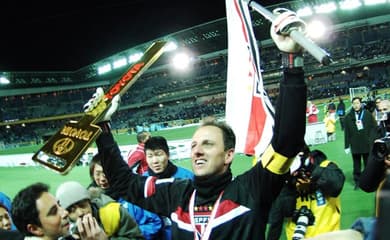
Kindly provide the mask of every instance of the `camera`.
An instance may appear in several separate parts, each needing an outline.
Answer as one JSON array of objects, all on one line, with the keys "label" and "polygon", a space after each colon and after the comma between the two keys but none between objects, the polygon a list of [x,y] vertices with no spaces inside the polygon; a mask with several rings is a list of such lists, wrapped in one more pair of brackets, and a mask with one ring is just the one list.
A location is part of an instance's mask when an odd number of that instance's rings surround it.
[{"label": "camera", "polygon": [[373,147],[373,153],[377,160],[383,161],[386,156],[390,154],[390,136],[383,138],[375,141]]},{"label": "camera", "polygon": [[305,233],[306,235],[307,226],[315,224],[314,223],[315,218],[311,210],[306,207],[308,206],[302,206],[299,210],[295,210],[293,214],[292,218],[296,225],[292,239],[293,240],[295,240],[304,239]]}]

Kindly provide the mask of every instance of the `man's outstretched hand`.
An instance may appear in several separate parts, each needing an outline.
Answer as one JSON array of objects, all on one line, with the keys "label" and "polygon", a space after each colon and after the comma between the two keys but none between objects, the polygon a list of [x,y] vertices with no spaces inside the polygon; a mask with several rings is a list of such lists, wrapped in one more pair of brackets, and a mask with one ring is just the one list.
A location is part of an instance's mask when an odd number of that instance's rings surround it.
[{"label": "man's outstretched hand", "polygon": [[[89,100],[83,107],[85,113],[97,112],[98,113],[102,111],[104,111],[106,105],[104,97],[104,93],[103,88],[99,87]],[[106,111],[100,121],[109,121],[111,120],[111,116],[116,112],[119,106],[120,101],[120,97],[121,96],[117,95],[112,99],[111,104],[111,106]]]},{"label": "man's outstretched hand", "polygon": [[292,30],[297,30],[305,33],[306,23],[298,17],[295,12],[282,8],[276,8],[273,12],[276,17],[271,26],[270,33],[272,38],[276,45],[281,51],[289,53],[297,53],[302,51],[301,46],[294,41],[289,35]]}]

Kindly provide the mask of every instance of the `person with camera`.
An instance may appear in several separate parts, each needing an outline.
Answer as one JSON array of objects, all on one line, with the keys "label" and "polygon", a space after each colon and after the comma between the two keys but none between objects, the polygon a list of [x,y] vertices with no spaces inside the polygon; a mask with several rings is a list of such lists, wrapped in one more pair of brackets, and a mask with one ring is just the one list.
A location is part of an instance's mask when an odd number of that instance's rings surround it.
[{"label": "person with camera", "polygon": [[390,100],[382,100],[377,107],[378,113],[376,119],[379,122],[378,127],[375,132],[376,136],[369,155],[367,167],[362,173],[359,184],[360,188],[366,192],[377,192],[376,197],[376,211],[375,216],[377,221],[374,225],[373,233],[377,239],[384,239],[383,236],[388,236],[390,233],[385,224],[390,221],[389,211],[390,205],[389,193],[390,189],[390,114]]},{"label": "person with camera", "polygon": [[369,155],[368,163],[366,169],[362,173],[361,178],[359,182],[359,187],[363,190],[367,192],[372,192],[378,189],[381,183],[384,179],[386,175],[386,170],[390,168],[390,105],[390,100],[382,100],[378,106],[378,116],[376,120],[379,121],[379,125],[374,134],[376,135],[371,151]]},{"label": "person with camera", "polygon": [[[324,233],[339,230],[340,228],[341,209],[340,196],[345,181],[345,177],[343,172],[334,162],[330,161],[322,151],[318,150],[311,150],[308,154],[304,154],[296,159],[291,168],[290,188],[294,189],[294,201],[289,203],[294,205],[295,209],[288,217],[286,227],[286,231],[287,239],[298,239],[312,237]],[[289,204],[286,201],[281,204]]]}]

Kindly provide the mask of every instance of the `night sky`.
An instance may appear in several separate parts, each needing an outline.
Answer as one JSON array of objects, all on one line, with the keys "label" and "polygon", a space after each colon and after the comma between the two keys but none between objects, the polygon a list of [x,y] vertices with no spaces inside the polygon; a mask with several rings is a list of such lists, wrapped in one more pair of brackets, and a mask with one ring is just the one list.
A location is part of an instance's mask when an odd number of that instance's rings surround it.
[{"label": "night sky", "polygon": [[[110,0],[102,1],[98,0],[92,1],[87,0],[49,1],[2,1],[0,17],[0,71],[73,71],[98,61],[109,56],[147,41],[206,22],[226,17],[225,0],[160,1],[156,0]],[[275,2],[269,1],[256,1],[265,6]]]}]

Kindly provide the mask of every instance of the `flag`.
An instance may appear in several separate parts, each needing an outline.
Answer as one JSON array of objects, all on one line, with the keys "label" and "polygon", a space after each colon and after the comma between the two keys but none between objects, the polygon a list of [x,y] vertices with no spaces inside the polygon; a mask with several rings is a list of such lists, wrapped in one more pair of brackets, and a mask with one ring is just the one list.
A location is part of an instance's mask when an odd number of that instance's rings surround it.
[{"label": "flag", "polygon": [[245,0],[226,0],[227,30],[228,28],[228,54],[227,77],[226,102],[226,121],[233,129],[236,135],[236,152],[259,156],[263,153],[270,142],[273,134],[274,117],[274,109],[270,101],[264,88],[260,68],[260,62],[259,51],[254,34],[248,5]]}]

